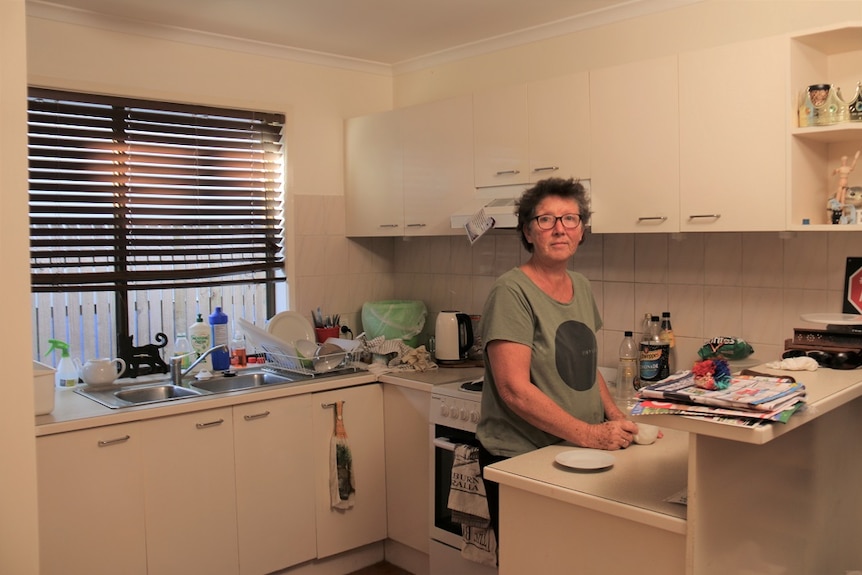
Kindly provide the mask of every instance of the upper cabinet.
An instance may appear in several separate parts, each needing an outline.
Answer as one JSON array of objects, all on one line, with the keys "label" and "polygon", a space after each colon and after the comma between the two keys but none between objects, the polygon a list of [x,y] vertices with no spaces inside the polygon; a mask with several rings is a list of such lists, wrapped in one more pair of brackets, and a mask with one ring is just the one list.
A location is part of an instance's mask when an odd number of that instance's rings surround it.
[{"label": "upper cabinet", "polygon": [[589,178],[590,166],[589,102],[589,77],[586,72],[474,93],[474,178],[476,188],[529,184],[548,177],[564,177]]},{"label": "upper cabinet", "polygon": [[787,99],[782,97],[787,87],[786,54],[786,38],[768,38],[679,55],[680,205],[679,231],[768,231],[785,229],[786,179]]},{"label": "upper cabinet", "polygon": [[345,144],[346,190],[345,197],[347,236],[403,236],[403,189],[399,114],[392,112],[384,112],[376,114],[348,119],[345,126]]},{"label": "upper cabinet", "polygon": [[346,219],[348,236],[372,236],[449,235],[455,233],[449,225],[449,217],[473,192],[472,97],[462,96],[377,114],[350,119],[346,123]]},{"label": "upper cabinet", "polygon": [[592,230],[597,233],[649,232],[675,232],[679,230],[679,115],[677,57],[672,56],[595,70],[590,75],[590,88],[592,159]]},{"label": "upper cabinet", "polygon": [[[857,83],[862,81],[862,26],[848,26],[795,36],[790,39],[790,67],[791,113],[787,115],[790,134],[790,188],[787,221],[790,230],[862,231],[861,225],[831,225],[831,211],[827,209],[829,200],[837,191],[840,179],[833,171],[842,165],[842,156],[847,156],[850,165],[857,150],[862,150],[862,122],[846,122],[823,126],[799,127],[797,112],[801,95],[809,85],[828,84],[841,89],[844,99],[848,104],[853,98]],[[848,186],[862,186],[862,161],[848,177]]]}]

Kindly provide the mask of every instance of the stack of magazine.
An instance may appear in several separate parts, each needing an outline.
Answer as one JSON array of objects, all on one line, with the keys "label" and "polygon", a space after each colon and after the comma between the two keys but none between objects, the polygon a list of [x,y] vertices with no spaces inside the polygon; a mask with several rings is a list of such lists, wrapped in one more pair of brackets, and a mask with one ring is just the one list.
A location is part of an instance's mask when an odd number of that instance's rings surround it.
[{"label": "stack of magazine", "polygon": [[708,419],[718,422],[751,427],[776,422],[786,423],[790,417],[805,405],[806,391],[804,386],[791,378],[743,375],[733,376],[727,388],[710,390],[698,387],[691,371],[685,371],[673,375],[657,383],[641,388],[638,393],[638,400],[630,413],[636,415],[674,414]]}]

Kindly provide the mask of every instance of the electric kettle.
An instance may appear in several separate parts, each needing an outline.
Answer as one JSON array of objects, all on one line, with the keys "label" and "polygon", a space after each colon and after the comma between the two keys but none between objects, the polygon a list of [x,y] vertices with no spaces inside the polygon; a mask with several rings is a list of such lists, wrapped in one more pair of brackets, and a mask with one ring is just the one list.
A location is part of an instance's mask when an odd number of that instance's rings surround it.
[{"label": "electric kettle", "polygon": [[469,315],[457,311],[445,310],[438,313],[435,327],[436,349],[435,358],[439,361],[459,361],[465,359],[474,342],[472,325]]}]

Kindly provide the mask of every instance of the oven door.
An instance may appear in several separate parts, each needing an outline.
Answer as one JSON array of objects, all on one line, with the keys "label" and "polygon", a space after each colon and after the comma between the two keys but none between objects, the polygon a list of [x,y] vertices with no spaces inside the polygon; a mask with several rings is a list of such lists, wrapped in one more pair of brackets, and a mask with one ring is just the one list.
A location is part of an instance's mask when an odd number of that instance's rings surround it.
[{"label": "oven door", "polygon": [[461,525],[452,521],[452,517],[448,504],[455,447],[459,444],[479,445],[473,432],[432,424],[431,428],[432,442],[432,459],[431,466],[433,473],[431,511],[431,539],[441,542],[460,550],[462,545]]}]

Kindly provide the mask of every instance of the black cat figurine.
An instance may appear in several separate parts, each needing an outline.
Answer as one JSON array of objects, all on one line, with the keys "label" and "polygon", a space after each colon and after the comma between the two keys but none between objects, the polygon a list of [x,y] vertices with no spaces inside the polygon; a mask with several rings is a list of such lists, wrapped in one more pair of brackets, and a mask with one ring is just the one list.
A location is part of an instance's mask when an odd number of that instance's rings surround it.
[{"label": "black cat figurine", "polygon": [[[139,375],[145,375],[149,373],[169,373],[169,366],[161,359],[160,351],[168,344],[168,337],[160,332],[155,335],[156,344],[152,343],[137,347],[133,345],[133,336],[120,335],[118,340],[119,346],[119,357],[125,360],[127,366],[125,371],[119,376],[135,378]],[[141,370],[142,366],[148,369]]]}]

